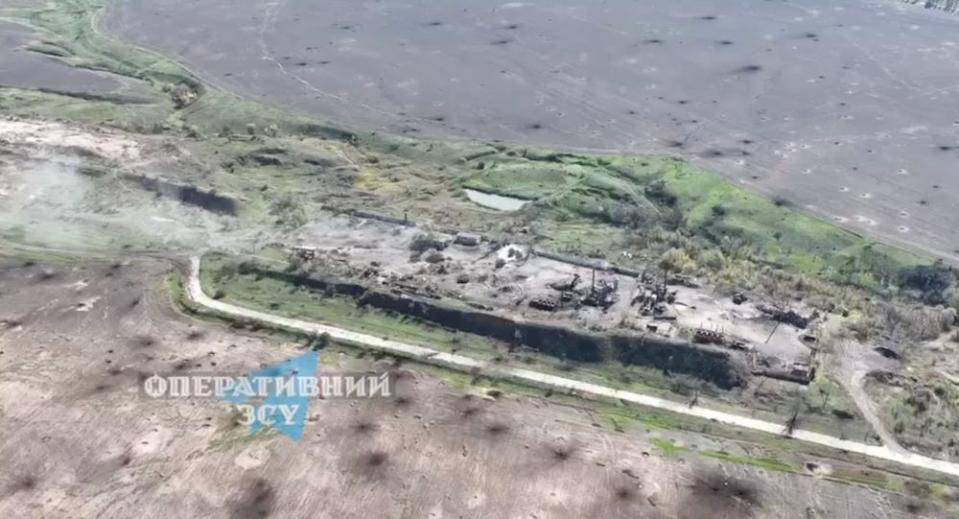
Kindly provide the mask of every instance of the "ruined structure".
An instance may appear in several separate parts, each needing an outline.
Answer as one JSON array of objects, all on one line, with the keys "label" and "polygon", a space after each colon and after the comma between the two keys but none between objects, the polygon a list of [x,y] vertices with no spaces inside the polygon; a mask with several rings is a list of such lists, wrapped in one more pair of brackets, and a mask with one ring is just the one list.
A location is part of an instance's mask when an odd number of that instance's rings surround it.
[{"label": "ruined structure", "polygon": [[[575,257],[513,243],[483,245],[482,237],[460,231],[445,233],[426,228],[414,229],[356,223],[355,260],[350,247],[325,250],[307,247],[293,248],[290,255],[307,267],[292,274],[266,271],[258,275],[282,276],[288,282],[334,293],[348,293],[360,304],[413,317],[447,328],[480,335],[568,360],[580,362],[617,362],[651,367],[669,374],[679,374],[705,380],[722,388],[740,386],[752,375],[770,376],[806,384],[815,372],[805,358],[811,349],[795,332],[782,327],[771,327],[770,321],[808,325],[811,319],[794,310],[742,301],[731,311],[694,279],[651,268],[628,272],[603,261]],[[367,242],[356,238],[368,232]],[[395,251],[413,251],[409,256]]]}]

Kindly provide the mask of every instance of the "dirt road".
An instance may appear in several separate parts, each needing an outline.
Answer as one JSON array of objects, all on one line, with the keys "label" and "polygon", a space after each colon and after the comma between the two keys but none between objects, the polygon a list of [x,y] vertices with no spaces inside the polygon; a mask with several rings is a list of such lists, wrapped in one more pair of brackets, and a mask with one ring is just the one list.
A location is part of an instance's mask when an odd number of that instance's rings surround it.
[{"label": "dirt road", "polygon": [[[686,404],[646,395],[523,369],[490,364],[468,357],[355,332],[332,326],[278,316],[241,307],[210,298],[203,292],[200,280],[200,259],[194,256],[190,261],[190,271],[187,286],[188,297],[195,303],[219,313],[313,334],[327,333],[332,339],[462,371],[479,368],[485,375],[517,380],[562,391],[574,390],[579,393],[620,400],[640,405],[776,435],[786,434],[784,425],[700,407],[690,407]],[[882,446],[868,445],[796,428],[790,436],[798,440],[906,465],[959,477],[959,464],[931,458]]]}]

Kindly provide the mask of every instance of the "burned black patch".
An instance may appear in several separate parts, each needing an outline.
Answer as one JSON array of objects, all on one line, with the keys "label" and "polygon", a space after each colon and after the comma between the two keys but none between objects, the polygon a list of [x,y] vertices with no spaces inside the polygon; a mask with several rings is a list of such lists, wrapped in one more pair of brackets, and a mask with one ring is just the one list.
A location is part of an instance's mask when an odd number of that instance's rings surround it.
[{"label": "burned black patch", "polygon": [[130,343],[132,347],[143,348],[149,348],[153,347],[157,345],[157,341],[154,337],[146,335],[138,335],[131,339]]},{"label": "burned black patch", "polygon": [[549,446],[549,452],[553,460],[559,462],[563,462],[568,460],[574,456],[577,450],[574,445],[563,443],[556,443]]},{"label": "burned black patch", "polygon": [[16,477],[9,488],[9,493],[29,492],[37,488],[39,482],[37,477],[33,475],[27,474]]},{"label": "burned black patch", "polygon": [[726,475],[719,469],[698,472],[688,487],[679,509],[683,511],[681,517],[685,518],[718,517],[752,517],[755,510],[761,506],[759,491],[756,485],[749,481]]},{"label": "burned black patch", "polygon": [[509,432],[509,426],[503,423],[499,422],[493,422],[485,426],[484,431],[490,436],[501,436]]},{"label": "burned black patch", "polygon": [[133,459],[131,454],[128,452],[122,455],[118,458],[117,462],[119,466],[124,467],[128,466],[132,463]]},{"label": "burned black patch", "polygon": [[513,40],[509,38],[503,38],[505,39],[500,39],[491,41],[490,44],[495,46],[499,46],[506,45],[512,42]]},{"label": "burned black patch", "polygon": [[271,485],[265,480],[261,478],[254,481],[241,491],[235,502],[231,508],[231,517],[234,519],[251,519],[264,518],[271,515],[276,505],[276,499],[275,492]]},{"label": "burned black patch", "polygon": [[360,455],[354,460],[353,468],[356,473],[368,478],[378,478],[383,476],[389,466],[390,458],[387,452],[380,450],[375,450]]},{"label": "burned black patch", "polygon": [[613,496],[616,501],[633,501],[637,499],[639,494],[635,488],[635,487],[627,485],[616,485],[613,490]]},{"label": "burned black patch", "polygon": [[928,508],[925,503],[926,502],[913,498],[909,498],[903,505],[903,509],[908,513],[912,515],[920,515],[926,513]]},{"label": "burned black patch", "polygon": [[761,72],[764,68],[760,65],[753,64],[749,65],[746,65],[739,68],[734,71],[734,73],[739,74],[753,74]]},{"label": "burned black patch", "polygon": [[40,271],[37,275],[37,280],[41,282],[50,281],[56,279],[60,276],[59,272],[53,269],[45,268]]},{"label": "burned black patch", "polygon": [[470,405],[466,406],[460,410],[459,416],[464,419],[469,419],[473,417],[478,414],[481,410],[481,408],[477,406]]},{"label": "burned black patch", "polygon": [[543,125],[540,123],[532,123],[528,125],[527,124],[527,129],[534,130],[538,130],[543,128]]},{"label": "burned black patch", "polygon": [[729,46],[734,44],[734,42],[730,40],[720,40],[716,42],[716,43],[721,46]]},{"label": "burned black patch", "polygon": [[374,451],[363,456],[362,460],[365,465],[371,467],[380,467],[385,465],[388,461],[388,455],[383,451]]},{"label": "burned black patch", "polygon": [[366,419],[362,419],[352,424],[351,429],[354,433],[361,435],[367,435],[375,431],[379,427],[370,420]]}]

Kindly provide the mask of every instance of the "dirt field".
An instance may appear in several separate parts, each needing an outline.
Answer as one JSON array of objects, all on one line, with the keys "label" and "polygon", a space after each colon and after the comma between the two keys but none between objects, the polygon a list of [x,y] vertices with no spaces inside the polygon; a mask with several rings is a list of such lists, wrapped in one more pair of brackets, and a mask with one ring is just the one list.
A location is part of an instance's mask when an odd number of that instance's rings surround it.
[{"label": "dirt field", "polygon": [[[0,513],[25,517],[167,517],[172,516],[257,517],[311,514],[318,517],[840,517],[905,517],[918,510],[928,517],[940,517],[932,504],[803,475],[789,475],[692,457],[671,457],[654,448],[651,435],[641,432],[619,433],[596,427],[589,413],[539,400],[510,396],[495,400],[466,394],[412,367],[404,367],[397,398],[372,401],[313,401],[305,438],[298,443],[272,434],[251,439],[246,428],[232,424],[228,405],[214,400],[149,400],[137,391],[139,382],[154,372],[241,374],[301,352],[296,345],[240,334],[226,328],[192,321],[173,312],[162,282],[167,266],[150,262],[25,266],[22,261],[5,260],[0,275],[0,373],[0,417],[5,431],[0,447],[5,469],[0,476]],[[371,364],[348,356],[324,354],[324,369],[356,370]]]},{"label": "dirt field", "polygon": [[[836,435],[841,438],[953,459],[957,410],[955,312],[946,323],[938,302],[957,304],[954,275],[917,258],[794,212],[793,201],[850,226],[956,257],[959,238],[951,174],[959,147],[959,124],[944,106],[955,94],[956,18],[886,0],[790,3],[698,0],[480,4],[303,2],[206,2],[114,0],[103,14],[94,2],[8,0],[0,8],[0,31],[0,258],[0,515],[46,517],[212,516],[429,517],[954,517],[959,495],[934,475],[883,472],[909,469],[839,451],[619,402],[552,394],[489,377],[403,364],[399,398],[370,401],[316,400],[302,442],[271,433],[251,438],[227,404],[213,400],[148,400],[136,390],[152,373],[242,374],[301,353],[305,340],[251,332],[253,324],[214,325],[176,313],[164,280],[172,267],[149,256],[214,254],[237,274],[220,295],[235,302],[397,340],[409,339],[502,357],[493,341],[360,307],[353,301],[241,274],[243,257],[298,275],[310,266],[285,258],[294,243],[322,248],[318,273],[438,293],[460,305],[601,331],[624,328],[689,337],[697,327],[725,332],[780,358],[803,361],[814,343],[823,345],[819,375],[807,386],[764,378],[730,400],[696,393],[690,406],[721,404]],[[623,294],[608,310],[530,307],[528,299],[580,298],[559,285],[577,274],[588,285],[592,271],[524,253],[532,245],[644,268],[671,259],[676,271],[707,280],[704,289],[676,284],[675,329],[626,303],[649,281],[602,272]],[[668,156],[566,154],[526,148],[527,144],[678,153],[775,197],[758,197]],[[519,247],[431,247],[413,254],[413,235],[456,227]],[[336,345],[322,350],[322,370],[385,370],[390,360]],[[775,323],[758,308],[763,298],[830,315],[806,331]],[[653,392],[625,371],[594,372],[551,358],[545,367]],[[108,13],[103,28],[181,59],[202,77],[159,55],[101,35],[95,26]],[[420,227],[402,230],[352,215],[359,209],[412,218]],[[301,115],[299,109],[357,126],[354,133]],[[386,134],[462,137],[462,142],[407,139]],[[950,333],[916,340],[909,333],[932,326]],[[102,257],[85,261],[56,259],[59,253]],[[516,362],[541,362],[522,348]],[[285,103],[297,110],[281,113],[268,103]],[[672,383],[657,388],[690,397]]]},{"label": "dirt field", "polygon": [[88,70],[79,70],[59,62],[52,57],[27,50],[37,36],[27,28],[0,21],[0,86],[27,88],[47,89],[66,92],[91,94],[108,93],[121,85],[107,75]]},{"label": "dirt field", "polygon": [[377,3],[287,0],[269,3],[204,2],[200,7],[177,0],[153,1],[124,0],[116,2],[106,26],[118,35],[182,58],[215,84],[361,127],[413,134],[492,139],[529,144],[625,151],[678,153],[766,193],[787,198],[850,227],[922,246],[956,259],[959,224],[948,195],[956,189],[952,166],[959,155],[959,120],[944,107],[957,92],[951,66],[959,56],[956,16],[890,0],[771,2],[694,0],[641,2],[617,0],[598,5],[579,1],[446,4],[420,1]]},{"label": "dirt field", "polygon": [[[173,185],[204,185],[210,181],[210,173],[191,159],[189,152],[178,147],[171,140],[132,135],[105,129],[38,121],[0,119],[0,227],[4,237],[31,243],[90,250],[134,248],[167,249],[238,246],[255,242],[256,225],[237,230],[237,218],[207,210],[200,204],[184,203]],[[148,179],[162,178],[173,184],[150,184]]]}]

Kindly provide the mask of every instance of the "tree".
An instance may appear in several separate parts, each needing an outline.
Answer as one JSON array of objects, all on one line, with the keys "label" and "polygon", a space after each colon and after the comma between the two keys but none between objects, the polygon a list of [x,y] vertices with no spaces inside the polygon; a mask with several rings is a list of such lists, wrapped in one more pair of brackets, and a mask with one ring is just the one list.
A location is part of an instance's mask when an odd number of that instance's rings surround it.
[{"label": "tree", "polygon": [[311,348],[314,351],[318,351],[322,350],[326,348],[330,345],[331,341],[331,337],[328,332],[324,332],[320,334],[315,336],[312,341]]}]

